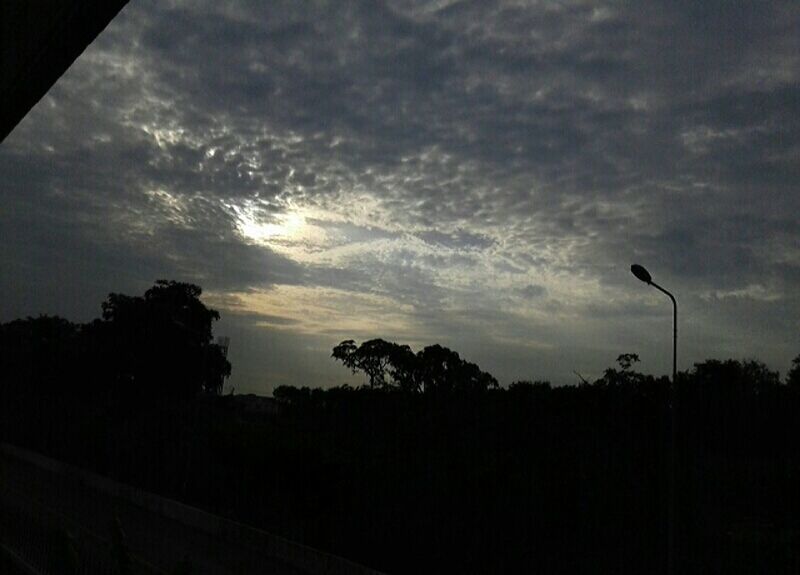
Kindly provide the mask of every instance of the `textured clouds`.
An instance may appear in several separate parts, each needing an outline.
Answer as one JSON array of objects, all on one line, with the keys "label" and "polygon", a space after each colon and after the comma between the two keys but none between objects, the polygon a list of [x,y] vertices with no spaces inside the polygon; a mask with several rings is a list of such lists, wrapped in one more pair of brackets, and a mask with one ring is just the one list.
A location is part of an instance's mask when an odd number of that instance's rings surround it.
[{"label": "textured clouds", "polygon": [[573,369],[596,374],[621,352],[638,351],[651,371],[668,372],[669,304],[637,283],[626,268],[637,260],[678,294],[682,315],[682,366],[712,356],[758,355],[783,371],[800,348],[800,263],[797,184],[800,173],[800,10],[792,3],[643,2],[635,4],[583,2],[157,2],[133,0],[0,147],[3,292],[2,319],[42,310],[89,318],[107,291],[141,290],[158,276],[199,281],[226,318],[238,387],[265,391],[291,376],[329,382],[347,377],[326,364],[329,347],[345,337],[387,337],[418,345],[441,341],[502,378],[543,377],[569,382]]}]

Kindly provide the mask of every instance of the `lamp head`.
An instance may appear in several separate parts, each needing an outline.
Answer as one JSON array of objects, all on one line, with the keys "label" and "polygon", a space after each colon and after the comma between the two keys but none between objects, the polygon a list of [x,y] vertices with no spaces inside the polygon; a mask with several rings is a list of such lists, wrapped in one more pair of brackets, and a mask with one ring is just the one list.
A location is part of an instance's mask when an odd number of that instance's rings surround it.
[{"label": "lamp head", "polygon": [[642,266],[634,263],[631,267],[631,272],[640,280],[648,284],[651,284],[652,278],[649,272]]}]

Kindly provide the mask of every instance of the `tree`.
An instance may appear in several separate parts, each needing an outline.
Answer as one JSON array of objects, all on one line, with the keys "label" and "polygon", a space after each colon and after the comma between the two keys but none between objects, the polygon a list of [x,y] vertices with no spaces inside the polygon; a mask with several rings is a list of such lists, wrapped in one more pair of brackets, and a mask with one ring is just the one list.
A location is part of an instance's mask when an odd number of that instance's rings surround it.
[{"label": "tree", "polygon": [[645,381],[647,377],[631,368],[640,361],[638,354],[634,353],[625,353],[619,355],[616,361],[620,369],[610,368],[606,369],[602,377],[594,382],[594,385],[602,387],[613,387],[628,386],[640,384]]},{"label": "tree", "polygon": [[94,332],[103,334],[103,346],[108,357],[114,358],[110,364],[109,383],[128,396],[153,397],[190,397],[201,391],[217,394],[221,392],[224,379],[230,374],[231,368],[220,347],[212,343],[212,323],[220,318],[217,311],[207,308],[199,298],[202,293],[201,288],[193,284],[160,280],[141,297],[111,293],[102,305],[103,321],[91,325]]},{"label": "tree", "polygon": [[437,344],[425,348],[416,354],[406,345],[401,345],[381,339],[372,339],[357,346],[353,340],[346,340],[333,348],[332,357],[340,361],[354,373],[363,372],[368,376],[370,388],[394,388],[409,392],[460,392],[482,390],[498,386],[496,379],[489,374],[480,370],[477,365],[461,359],[458,353]]},{"label": "tree", "polygon": [[695,364],[692,376],[694,385],[713,393],[720,397],[752,395],[775,389],[780,383],[779,372],[770,370],[762,361],[750,360],[741,361],[730,359],[724,361],[716,360],[708,360],[704,362]]},{"label": "tree", "polygon": [[215,310],[207,308],[199,298],[202,293],[202,289],[194,284],[163,280],[158,280],[154,286],[146,291],[144,297],[145,302],[177,326],[196,343],[203,345],[209,344],[213,338],[212,329],[212,323],[220,318],[219,313]]},{"label": "tree", "polygon": [[370,388],[387,388],[386,371],[394,352],[395,344],[378,338],[366,341],[356,348],[354,340],[346,340],[342,342],[333,349],[332,357],[340,361],[355,373],[361,371],[367,375]]},{"label": "tree", "polygon": [[626,353],[624,354],[620,354],[617,358],[617,362],[623,371],[629,371],[634,363],[638,363],[640,360],[638,354],[632,353]]},{"label": "tree", "polygon": [[425,392],[442,392],[454,390],[453,382],[455,373],[461,361],[459,354],[438,344],[426,347],[417,354],[423,384]]},{"label": "tree", "polygon": [[400,345],[394,344],[389,353],[389,373],[395,386],[401,390],[407,392],[417,393],[423,391],[423,382],[419,358],[411,349],[408,345]]},{"label": "tree", "polygon": [[386,370],[390,362],[394,344],[379,338],[364,342],[359,348],[356,353],[357,360],[361,370],[368,376],[371,389],[376,387],[383,388],[387,386],[386,377]]},{"label": "tree", "polygon": [[792,366],[787,374],[786,383],[787,385],[792,387],[792,388],[800,390],[800,354],[792,360]]},{"label": "tree", "polygon": [[357,372],[358,368],[356,364],[356,358],[355,353],[357,350],[354,340],[345,340],[333,348],[332,355],[333,358],[342,362],[344,366],[350,369],[355,373]]}]

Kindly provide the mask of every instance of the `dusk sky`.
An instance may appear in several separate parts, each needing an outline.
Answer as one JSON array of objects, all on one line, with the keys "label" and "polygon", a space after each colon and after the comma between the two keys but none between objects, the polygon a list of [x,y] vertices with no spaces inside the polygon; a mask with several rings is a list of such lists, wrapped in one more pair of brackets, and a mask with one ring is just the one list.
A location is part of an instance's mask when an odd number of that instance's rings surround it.
[{"label": "dusk sky", "polygon": [[598,376],[622,353],[638,352],[641,372],[667,375],[671,368],[671,307],[668,298],[632,277],[629,265],[640,262],[679,300],[679,369],[708,358],[759,358],[784,375],[800,345],[800,2],[652,1],[631,3],[484,1],[179,2],[132,0],[0,146],[0,322],[45,312],[84,322],[100,315],[100,304],[110,291],[141,295],[158,278],[192,281],[204,287],[204,301],[223,315],[214,333],[229,336],[235,391],[267,394],[280,384],[320,386],[362,382],[330,359],[331,348],[342,340],[380,337],[418,348],[440,342],[508,384],[515,379],[549,379],[558,385]]}]

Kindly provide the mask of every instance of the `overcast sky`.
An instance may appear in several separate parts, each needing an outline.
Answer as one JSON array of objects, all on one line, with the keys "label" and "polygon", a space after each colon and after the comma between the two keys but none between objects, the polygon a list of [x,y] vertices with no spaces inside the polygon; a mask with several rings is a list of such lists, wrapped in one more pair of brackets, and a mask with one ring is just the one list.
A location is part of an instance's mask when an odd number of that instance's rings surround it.
[{"label": "overcast sky", "polygon": [[758,358],[784,374],[800,349],[800,6],[795,2],[666,1],[629,3],[484,1],[177,2],[132,0],[0,146],[0,321],[46,312],[82,322],[100,315],[100,303],[110,291],[141,295],[158,278],[192,281],[204,287],[204,301],[223,315],[214,332],[231,337],[232,384],[241,392],[269,393],[277,384],[330,385],[354,380],[328,356],[339,340],[381,337],[418,348],[434,343],[445,344],[508,384],[516,378],[547,378],[563,384],[598,375],[621,353],[638,352],[642,371],[665,375],[671,368],[671,307],[667,298],[630,275],[629,264],[639,262],[679,298],[679,368],[710,358]]}]

